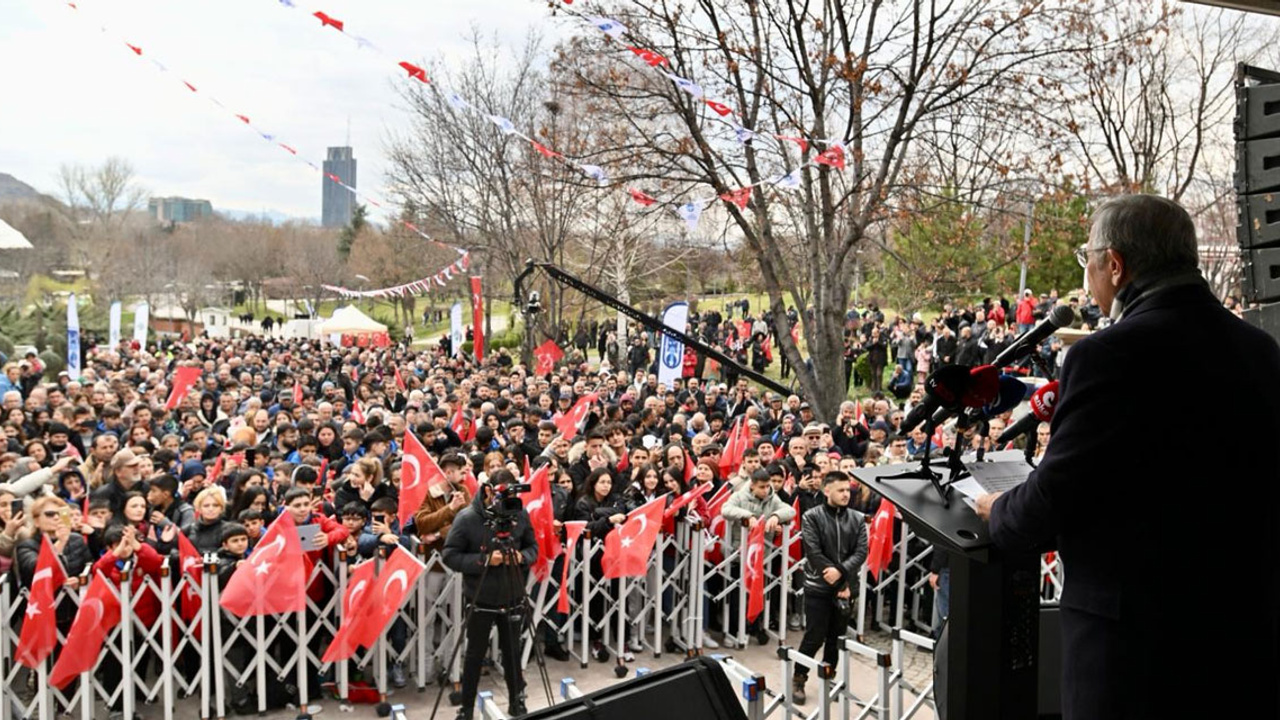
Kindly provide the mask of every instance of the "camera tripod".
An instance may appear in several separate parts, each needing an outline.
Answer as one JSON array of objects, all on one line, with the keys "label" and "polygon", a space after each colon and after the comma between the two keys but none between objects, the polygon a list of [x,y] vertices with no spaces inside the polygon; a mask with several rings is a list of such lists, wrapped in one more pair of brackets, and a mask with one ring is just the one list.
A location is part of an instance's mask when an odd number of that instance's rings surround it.
[{"label": "camera tripod", "polygon": [[[538,667],[541,681],[549,706],[554,704],[554,696],[541,645],[533,621],[533,608],[527,593],[520,569],[522,562],[519,551],[512,545],[510,534],[499,532],[495,538],[495,547],[481,548],[486,560],[477,587],[483,588],[485,580],[493,566],[487,560],[494,551],[502,552],[503,560],[499,572],[506,572],[509,587],[520,587],[521,599],[511,607],[496,610],[503,618],[498,622],[510,622],[506,619],[515,613],[520,615],[520,628],[518,632],[508,634],[510,647],[502,648],[503,662],[516,663],[517,673],[523,655],[521,642],[527,635],[530,639],[534,659]],[[476,605],[473,600],[465,609],[457,640],[450,654],[449,662],[444,666],[446,672],[451,671],[465,640]],[[445,684],[441,683],[430,719],[435,720],[444,694]],[[522,676],[521,697],[510,697],[509,702],[520,700],[524,695],[525,683]],[[451,694],[451,702],[461,699],[460,690]],[[483,608],[481,612],[496,612]]]}]

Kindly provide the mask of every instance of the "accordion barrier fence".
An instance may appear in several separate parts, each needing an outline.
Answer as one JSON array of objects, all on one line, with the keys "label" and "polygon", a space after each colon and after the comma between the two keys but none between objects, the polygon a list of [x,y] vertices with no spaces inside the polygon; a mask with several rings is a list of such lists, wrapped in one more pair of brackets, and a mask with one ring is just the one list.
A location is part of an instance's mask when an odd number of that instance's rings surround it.
[{"label": "accordion barrier fence", "polygon": [[[309,704],[324,696],[350,698],[356,671],[385,699],[392,665],[401,665],[413,687],[424,689],[443,675],[457,685],[462,661],[452,650],[462,636],[463,598],[460,577],[445,567],[439,555],[418,548],[425,570],[373,647],[358,651],[350,660],[324,664],[320,660],[339,627],[351,568],[360,562],[384,563],[382,555],[364,561],[340,551],[312,568],[305,612],[238,618],[220,608],[217,569],[210,556],[201,573],[180,570],[175,557],[154,576],[144,574],[136,591],[128,580],[140,571],[126,563],[119,586],[109,586],[120,602],[120,622],[108,633],[95,668],[59,690],[48,679],[89,583],[86,575],[76,589],[58,588],[58,648],[33,670],[14,661],[28,594],[12,577],[0,577],[0,720],[103,717],[103,707],[113,706],[129,717],[145,703],[173,719],[178,699],[197,698],[201,718],[226,717],[234,702],[257,699],[251,710],[266,712],[271,694],[283,692],[292,703]],[[609,655],[618,677],[626,676],[632,654],[699,654],[709,628],[722,635],[725,648],[743,647],[754,637],[747,619],[746,526],[720,529],[739,538],[732,546],[693,519],[680,519],[671,533],[660,534],[642,577],[604,579],[601,569],[604,541],[584,533],[570,557],[559,556],[546,581],[529,580],[535,631],[545,638],[556,636],[582,668],[601,653]],[[857,610],[838,668],[826,668],[788,646],[788,620],[792,620],[791,641],[799,643],[794,623],[802,609],[804,561],[796,525],[786,524],[764,546],[764,607],[757,626],[776,644],[785,681],[783,689],[765,688],[762,677],[727,656],[717,656],[728,673],[740,683],[749,718],[767,718],[777,713],[824,717],[836,706],[840,717],[906,718],[930,702],[931,687],[913,688],[903,677],[901,656],[907,643],[930,650],[934,596],[927,567],[932,549],[898,522],[893,563],[874,580],[864,569]],[[822,686],[802,708],[792,702],[790,682],[796,662],[809,667]],[[880,680],[874,696],[860,699],[849,688],[849,668],[855,660],[874,666]],[[1062,559],[1048,556],[1042,559],[1042,601],[1056,602],[1064,580]],[[891,633],[890,652],[881,652],[861,643],[871,628]],[[159,616],[149,625],[138,611],[149,592],[158,600]],[[569,611],[558,612],[562,571]],[[522,662],[532,659],[531,638],[526,634]],[[568,679],[561,693],[577,690]]]}]

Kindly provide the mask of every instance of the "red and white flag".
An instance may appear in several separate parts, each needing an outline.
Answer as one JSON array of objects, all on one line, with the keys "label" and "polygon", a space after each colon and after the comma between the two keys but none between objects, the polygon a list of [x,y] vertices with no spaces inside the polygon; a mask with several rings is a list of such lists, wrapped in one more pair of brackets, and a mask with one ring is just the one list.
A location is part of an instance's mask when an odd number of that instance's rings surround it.
[{"label": "red and white flag", "polygon": [[566,558],[562,566],[562,571],[556,610],[561,613],[568,613],[570,608],[567,579],[570,562],[573,558],[574,549],[578,540],[585,528],[587,523],[583,521],[570,521],[563,524],[566,533],[565,552]]},{"label": "red and white flag", "polygon": [[177,368],[172,379],[172,389],[165,405],[165,410],[172,410],[180,405],[188,394],[191,388],[200,378],[202,371],[200,367],[183,366]]},{"label": "red and white flag", "polygon": [[458,436],[461,442],[466,442],[474,438],[475,430],[475,426],[473,421],[468,421],[464,414],[464,405],[460,400],[457,404],[457,409],[453,418],[450,423],[450,427]]},{"label": "red and white flag", "polygon": [[665,512],[665,517],[673,517],[678,511],[692,503],[699,497],[711,491],[712,483],[700,483],[688,491],[675,498],[667,508]]},{"label": "red and white flag", "polygon": [[749,436],[745,414],[737,418],[730,433],[724,450],[719,459],[719,464],[722,475],[727,477],[738,471],[749,442]]},{"label": "red and white flag", "polygon": [[825,151],[819,154],[814,157],[814,162],[818,164],[830,166],[840,170],[845,169],[845,156],[844,149],[839,145],[833,145]]},{"label": "red and white flag", "polygon": [[382,633],[391,623],[400,607],[407,598],[425,566],[401,546],[397,546],[385,563],[372,586],[363,608],[357,614],[357,620],[351,631],[353,641],[364,647],[372,647]]},{"label": "red and white flag", "polygon": [[569,412],[554,420],[558,430],[567,440],[572,441],[579,431],[590,410],[591,405],[597,401],[598,393],[590,393],[580,398],[572,407]]},{"label": "red and white flag", "polygon": [[521,494],[520,498],[529,517],[538,547],[538,557],[531,569],[537,581],[545,581],[549,576],[552,561],[561,553],[561,544],[554,526],[554,509],[549,477],[549,465],[542,465],[527,481],[531,486],[530,492]]},{"label": "red and white flag", "polygon": [[646,575],[648,568],[648,561],[661,527],[666,498],[659,497],[632,511],[624,523],[605,537],[602,565],[605,578],[636,577]]},{"label": "red and white flag", "polygon": [[347,589],[343,597],[341,620],[340,627],[322,657],[322,663],[329,663],[350,658],[358,648],[358,644],[354,641],[352,629],[357,626],[374,581],[376,562],[366,561],[354,566],[347,579]]},{"label": "red and white flag", "polygon": [[295,406],[301,406],[304,400],[304,391],[303,386],[300,380],[295,379],[293,386],[293,394],[292,398]]},{"label": "red and white flag", "polygon": [[483,303],[482,278],[478,276],[471,276],[470,280],[473,309],[473,350],[477,363],[482,363],[484,359],[485,341],[483,333]]},{"label": "red and white flag", "polygon": [[893,529],[894,507],[887,499],[883,499],[872,521],[869,531],[869,548],[867,558],[867,567],[873,577],[878,580],[879,573],[888,567],[891,561],[893,552]]},{"label": "red and white flag", "polygon": [[14,658],[19,663],[33,669],[37,667],[50,655],[57,643],[57,628],[55,598],[58,589],[66,583],[66,576],[47,536],[41,533],[41,546],[27,601],[25,614]]},{"label": "red and white flag", "polygon": [[401,484],[397,514],[401,528],[407,527],[425,500],[431,488],[441,484],[448,485],[448,479],[411,430],[404,433],[404,452],[401,469]]},{"label": "red and white flag", "polygon": [[535,374],[538,376],[544,376],[549,374],[553,371],[555,363],[564,357],[564,351],[552,340],[548,340],[536,348],[534,353],[536,361]]},{"label": "red and white flag", "polygon": [[765,547],[764,540],[765,522],[759,521],[748,533],[743,560],[743,575],[748,593],[746,616],[748,622],[754,621],[764,609],[765,601],[763,568]]},{"label": "red and white flag", "polygon": [[352,402],[351,419],[360,425],[365,425],[367,420],[359,399],[354,397]]},{"label": "red and white flag", "polygon": [[305,610],[307,569],[297,529],[289,512],[284,512],[273,521],[245,563],[235,570],[222,593],[219,605],[237,617],[280,614]]},{"label": "red and white flag", "polygon": [[[185,580],[180,597],[180,616],[190,629],[194,620],[198,617],[202,604],[200,589],[203,575],[203,567],[202,556],[182,531],[178,529],[176,533],[181,575]],[[194,637],[199,640],[202,627],[198,626],[194,628]]]},{"label": "red and white flag", "polygon": [[92,579],[85,595],[82,600],[59,657],[50,674],[49,683],[56,688],[64,688],[79,675],[90,672],[97,663],[104,640],[112,629],[119,623],[121,615],[120,603],[109,581],[97,573]]},{"label": "red and white flag", "polygon": [[635,188],[628,188],[628,192],[633,200],[642,206],[646,207],[654,205],[657,201],[655,198],[640,190]]},{"label": "red and white flag", "polygon": [[398,365],[393,367],[395,386],[401,393],[406,392],[407,386],[402,376]]}]

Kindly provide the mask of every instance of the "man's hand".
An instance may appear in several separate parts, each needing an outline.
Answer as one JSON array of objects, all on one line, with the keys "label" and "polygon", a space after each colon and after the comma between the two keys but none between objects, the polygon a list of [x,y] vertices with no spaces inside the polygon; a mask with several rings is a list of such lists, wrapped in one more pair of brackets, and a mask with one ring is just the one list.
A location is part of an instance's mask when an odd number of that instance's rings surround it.
[{"label": "man's hand", "polygon": [[58,460],[53,466],[53,470],[55,475],[71,466],[75,459],[74,457],[67,455]]},{"label": "man's hand", "polygon": [[177,530],[176,526],[171,523],[166,524],[160,535],[160,540],[166,544],[172,542],[176,535]]},{"label": "man's hand", "polygon": [[939,575],[938,573],[930,573],[928,578],[929,584],[932,589],[936,591],[938,589]]},{"label": "man's hand", "polygon": [[464,493],[455,490],[452,495],[449,505],[454,511],[462,510],[467,504],[467,500]]},{"label": "man's hand", "polygon": [[617,513],[609,517],[609,521],[613,524],[617,525],[623,523],[626,519],[626,515],[622,513]]},{"label": "man's hand", "polygon": [[499,550],[495,550],[490,555],[488,564],[491,566],[496,566],[504,564],[504,556],[503,552]]},{"label": "man's hand", "polygon": [[849,599],[851,596],[851,589],[846,587],[846,588],[837,592],[837,597],[841,599]]},{"label": "man's hand", "polygon": [[978,516],[985,521],[989,521],[992,508],[996,500],[1004,493],[1002,492],[984,494],[978,497],[975,502],[976,506],[975,511]]},{"label": "man's hand", "polygon": [[765,531],[768,534],[772,534],[776,532],[780,525],[780,521],[776,515],[771,515],[766,522]]},{"label": "man's hand", "polygon": [[759,519],[755,517],[749,517],[746,522],[748,529],[753,529],[759,524]]},{"label": "man's hand", "polygon": [[440,540],[441,537],[440,533],[430,533],[425,536],[421,538],[422,542],[428,545],[433,544]]},{"label": "man's hand", "polygon": [[822,573],[823,580],[830,585],[833,585],[839,582],[842,576],[842,574],[839,569],[833,566],[831,566],[824,569]]},{"label": "man's hand", "polygon": [[329,546],[329,537],[323,532],[317,532],[313,541],[313,547],[316,549],[321,550]]}]

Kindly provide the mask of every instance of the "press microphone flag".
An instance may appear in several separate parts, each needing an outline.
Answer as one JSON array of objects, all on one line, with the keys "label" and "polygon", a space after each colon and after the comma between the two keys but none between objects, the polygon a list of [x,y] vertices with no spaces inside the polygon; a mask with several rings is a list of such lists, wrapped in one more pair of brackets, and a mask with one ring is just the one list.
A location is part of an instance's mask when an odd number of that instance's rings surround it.
[{"label": "press microphone flag", "polygon": [[1030,411],[1002,433],[997,440],[997,445],[1002,445],[1034,429],[1042,422],[1048,422],[1052,419],[1060,393],[1058,381],[1054,379],[1034,392],[1029,401]]}]

